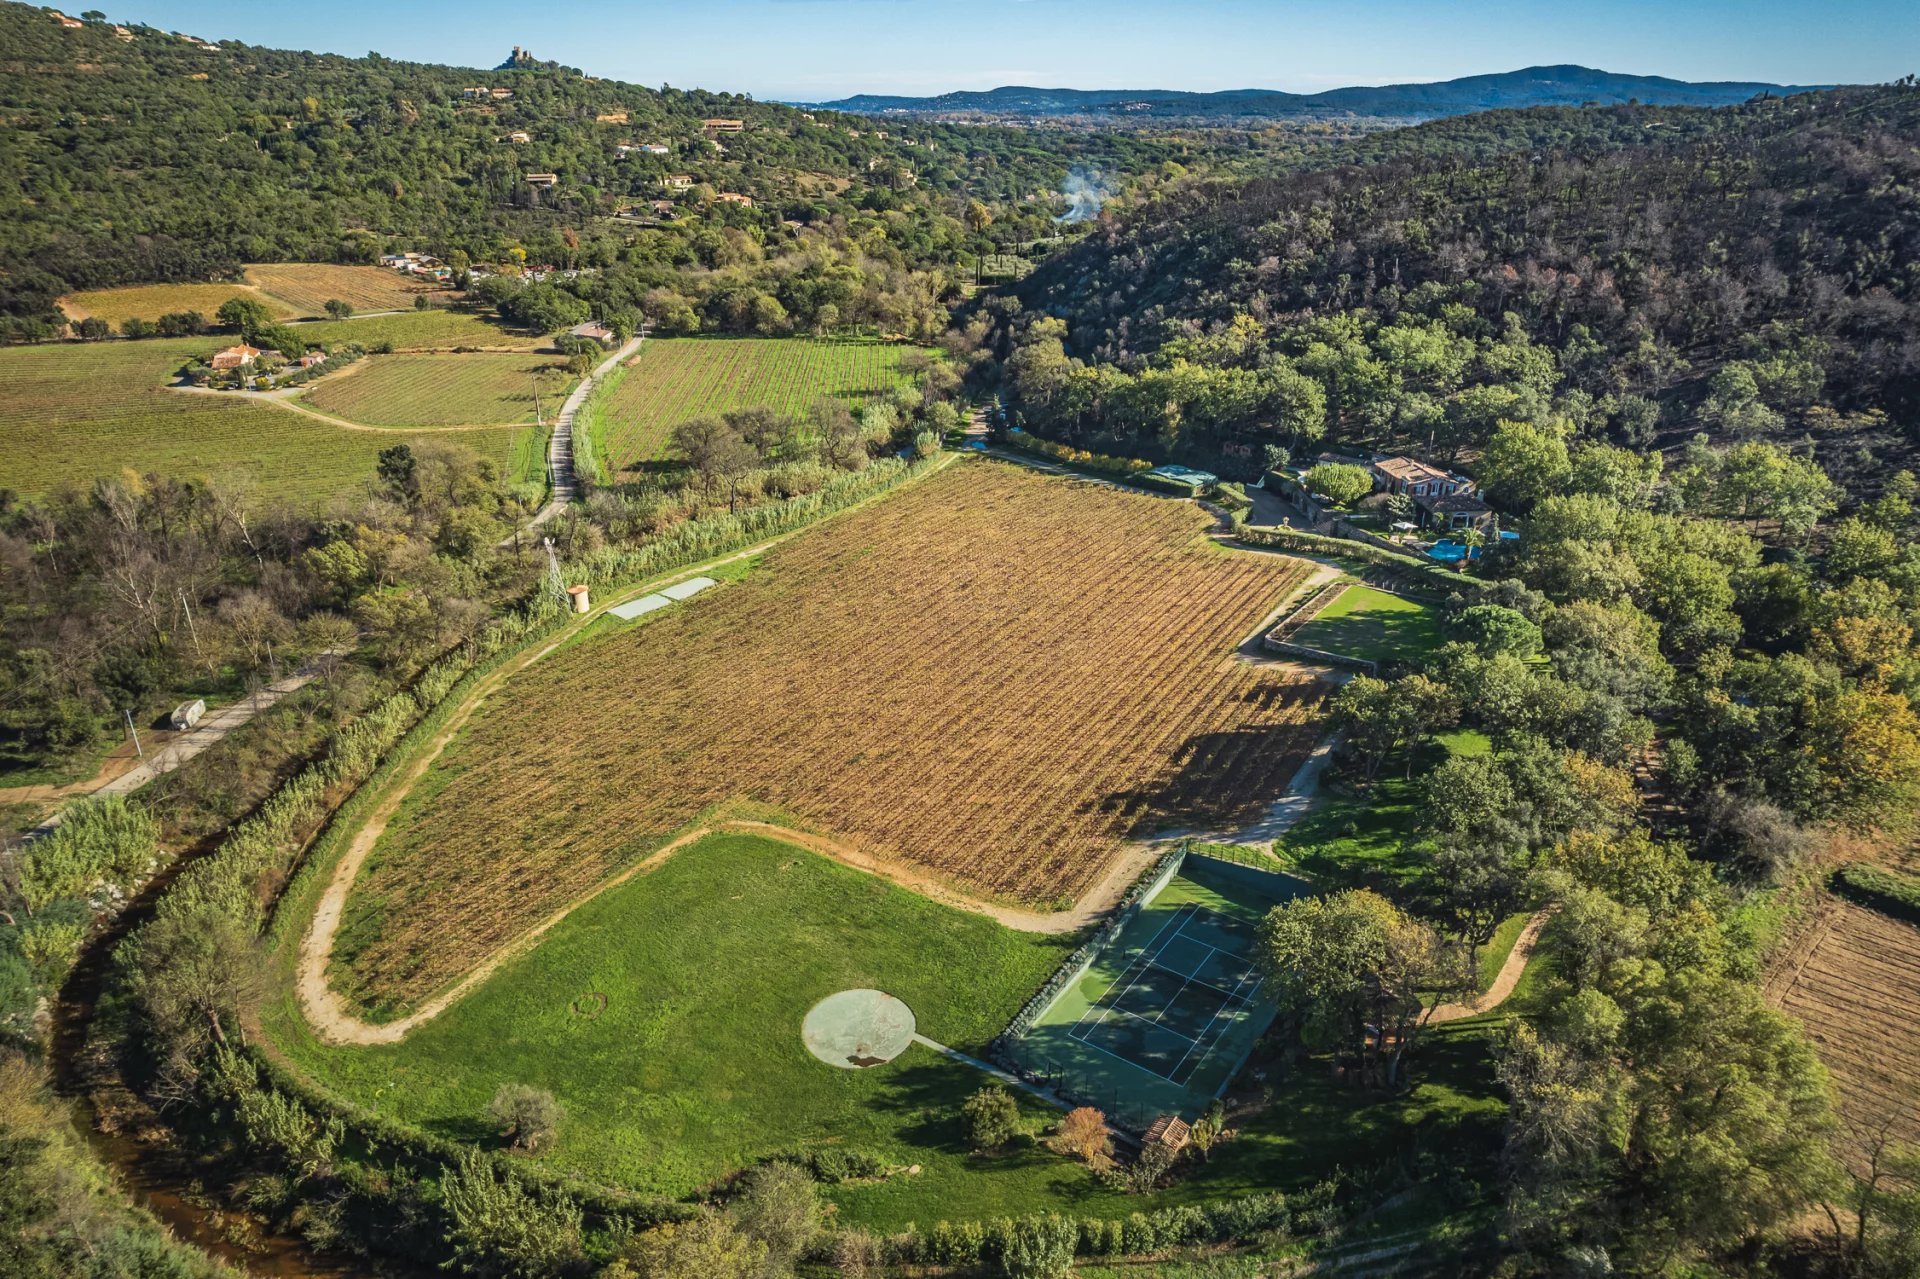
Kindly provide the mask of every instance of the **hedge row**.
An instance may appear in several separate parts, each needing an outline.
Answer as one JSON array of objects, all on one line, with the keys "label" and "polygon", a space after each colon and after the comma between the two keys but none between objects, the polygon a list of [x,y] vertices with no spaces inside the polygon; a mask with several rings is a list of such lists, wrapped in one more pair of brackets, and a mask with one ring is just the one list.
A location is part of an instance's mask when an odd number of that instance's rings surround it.
[{"label": "hedge row", "polygon": [[1154,468],[1154,463],[1146,460],[1093,453],[1045,439],[1014,428],[1005,434],[1009,445],[1019,450],[1079,468],[1106,474],[1132,477]]},{"label": "hedge row", "polygon": [[1336,1184],[1328,1180],[1292,1198],[1279,1192],[1254,1193],[1200,1204],[1176,1206],[1151,1213],[1136,1212],[1123,1219],[1063,1218],[1054,1214],[983,1222],[941,1223],[893,1241],[892,1258],[896,1263],[965,1266],[1004,1260],[1010,1243],[1039,1234],[1056,1234],[1064,1245],[1070,1234],[1074,1256],[1100,1258],[1144,1255],[1181,1247],[1249,1241],[1277,1234],[1318,1234],[1337,1223]]},{"label": "hedge row", "polygon": [[1913,923],[1920,924],[1920,878],[1866,863],[1855,862],[1843,865],[1833,873],[1831,884],[1835,892],[1868,907]]}]

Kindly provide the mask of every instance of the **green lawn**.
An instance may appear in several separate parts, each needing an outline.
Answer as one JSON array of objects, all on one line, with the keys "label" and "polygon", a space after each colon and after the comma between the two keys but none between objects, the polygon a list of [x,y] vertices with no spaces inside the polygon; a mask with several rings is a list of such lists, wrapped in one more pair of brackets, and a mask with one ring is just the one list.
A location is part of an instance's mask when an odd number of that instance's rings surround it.
[{"label": "green lawn", "polygon": [[[694,1192],[759,1159],[831,1144],[873,1151],[922,1174],[849,1190],[849,1210],[881,1223],[1015,1213],[1036,1199],[1074,1199],[1093,1186],[1082,1169],[1041,1151],[982,1161],[966,1153],[958,1107],[985,1079],[981,1073],[917,1044],[889,1065],[862,1071],[839,1070],[810,1057],[799,1038],[799,1022],[812,1003],[840,989],[871,986],[894,992],[914,1009],[921,1033],[965,1051],[980,1053],[1071,948],[1075,939],[1020,934],[782,843],[745,836],[714,836],[578,909],[527,955],[399,1045],[347,1049],[321,1045],[307,1033],[290,1001],[274,1010],[271,1032],[296,1063],[349,1098],[450,1138],[488,1140],[485,1105],[501,1082],[525,1082],[553,1090],[568,1115],[550,1160],[589,1177],[675,1197]],[[573,1011],[574,1001],[596,993],[607,996],[605,1010],[590,1018]]]},{"label": "green lawn", "polygon": [[1289,637],[1294,643],[1380,663],[1416,663],[1438,648],[1442,641],[1439,609],[1367,586],[1356,584],[1347,588],[1323,610]]},{"label": "green lawn", "polygon": [[[1107,1190],[1080,1166],[1028,1142],[992,1158],[967,1152],[958,1108],[984,1081],[979,1071],[916,1044],[890,1064],[859,1072],[829,1067],[806,1054],[798,1032],[804,1011],[825,994],[859,985],[887,989],[910,1003],[922,1035],[979,1053],[1078,940],[1016,933],[777,841],[715,835],[580,908],[528,954],[399,1045],[339,1049],[315,1040],[288,994],[265,1010],[266,1031],[288,1059],[327,1088],[395,1118],[456,1139],[495,1141],[484,1108],[501,1082],[525,1082],[553,1090],[568,1115],[548,1162],[594,1179],[675,1196],[697,1192],[758,1159],[833,1145],[874,1152],[920,1173],[832,1187],[840,1219],[882,1230],[1051,1209],[1106,1217],[1244,1192],[1294,1188],[1425,1145],[1441,1152],[1482,1149],[1494,1139],[1502,1107],[1487,1070],[1485,1030],[1440,1032],[1419,1060],[1419,1085],[1402,1096],[1367,1095],[1331,1081],[1315,1063],[1260,1062],[1268,1103],[1236,1120],[1239,1135],[1162,1192],[1142,1199]],[[1056,1112],[1027,1101],[1028,1129],[1039,1133]],[[598,992],[608,1000],[596,1017],[574,1012],[575,1001]]]}]

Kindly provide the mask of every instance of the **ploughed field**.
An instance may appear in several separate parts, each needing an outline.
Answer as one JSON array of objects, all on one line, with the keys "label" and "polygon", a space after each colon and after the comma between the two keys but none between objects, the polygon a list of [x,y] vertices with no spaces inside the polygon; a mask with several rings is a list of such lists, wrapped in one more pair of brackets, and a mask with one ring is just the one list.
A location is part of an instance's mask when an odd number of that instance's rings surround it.
[{"label": "ploughed field", "polygon": [[[49,344],[0,349],[0,486],[31,496],[68,486],[81,488],[124,469],[188,478],[232,480],[250,485],[266,495],[316,502],[355,490],[373,478],[378,451],[404,441],[420,442],[422,435],[349,430],[236,393],[196,394],[166,388],[181,364],[230,344],[234,338],[210,335],[198,338]],[[508,467],[521,428],[461,433],[459,443]]]},{"label": "ploughed field", "polygon": [[536,402],[548,422],[555,417],[573,383],[562,360],[535,354],[476,353],[374,355],[340,372],[314,381],[302,398],[317,409],[356,423],[390,427],[522,424],[536,421]]},{"label": "ploughed field", "polygon": [[1768,997],[1778,1008],[1802,1022],[1832,1076],[1848,1138],[1843,1147],[1857,1158],[1865,1143],[1885,1125],[1895,1142],[1920,1143],[1920,1109],[1913,1100],[1920,1087],[1920,1025],[1914,1017],[1914,993],[1920,989],[1920,929],[1855,904],[1835,902],[1783,968],[1768,983]]},{"label": "ploughed field", "polygon": [[1306,564],[1288,557],[1224,551],[1205,536],[1210,521],[1195,507],[994,463],[960,465],[772,549],[746,580],[717,587],[675,609],[547,656],[492,695],[390,823],[349,897],[330,978],[343,994],[382,1015],[400,1012],[718,804],[739,799],[781,811],[848,848],[988,894],[1053,906],[1090,889],[1131,838],[1170,828],[1228,828],[1263,815],[1313,744],[1321,686],[1284,668],[1233,661],[1233,646],[1304,580]]},{"label": "ploughed field", "polygon": [[805,339],[689,339],[649,339],[601,399],[594,416],[600,450],[614,473],[661,456],[672,428],[685,421],[743,408],[768,408],[795,419],[804,416],[817,398],[830,397],[855,402],[906,384],[898,363],[909,347],[875,342],[818,341]]}]

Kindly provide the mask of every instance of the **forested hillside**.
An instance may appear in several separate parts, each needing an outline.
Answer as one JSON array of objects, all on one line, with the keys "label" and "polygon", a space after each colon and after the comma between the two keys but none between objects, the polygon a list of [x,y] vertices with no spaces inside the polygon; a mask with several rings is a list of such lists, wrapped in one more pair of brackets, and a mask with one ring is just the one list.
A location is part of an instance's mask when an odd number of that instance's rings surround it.
[{"label": "forested hillside", "polygon": [[[634,227],[610,225],[609,214],[668,195],[702,209],[709,240],[731,226],[759,240],[781,236],[784,221],[849,229],[874,253],[917,266],[994,246],[978,232],[995,220],[995,237],[1030,238],[1050,229],[1053,191],[1075,164],[1144,169],[1187,149],[1172,142],[1089,134],[1059,137],[925,124],[879,132],[864,121],[757,103],[742,95],[628,85],[542,64],[490,71],[202,42],[142,26],[60,25],[47,10],[0,4],[0,193],[0,318],[50,320],[52,299],[69,290],[134,282],[232,278],[243,261],[369,261],[393,245],[491,262],[517,246],[534,262],[606,266],[630,248]],[[642,257],[711,266],[730,255],[690,232],[653,246]],[[742,133],[707,133],[706,118],[740,119]],[[755,204],[712,206],[715,192],[744,193]],[[668,191],[661,180],[676,173],[694,180],[686,192]],[[529,173],[555,174],[553,187],[530,185]]]},{"label": "forested hillside", "polygon": [[[1204,182],[1162,188],[1024,283],[1024,304],[1065,321],[1065,351],[1093,366],[1049,389],[1028,376],[1037,421],[1078,438],[1153,437],[1195,445],[1274,434],[1277,444],[1328,436],[1474,450],[1501,419],[1558,419],[1638,447],[1703,431],[1734,437],[1814,435],[1828,464],[1869,484],[1874,467],[1855,464],[1858,447],[1904,453],[1920,375],[1920,192],[1920,90],[1907,85],[1810,95],[1708,113],[1625,107],[1597,111],[1497,113],[1362,139],[1338,154],[1375,163],[1240,183]],[[1298,373],[1324,390],[1324,411],[1303,414],[1271,388]],[[1223,397],[1214,381],[1230,372],[1259,373],[1267,391]],[[1054,367],[1042,353],[1028,355],[1028,374]]]}]

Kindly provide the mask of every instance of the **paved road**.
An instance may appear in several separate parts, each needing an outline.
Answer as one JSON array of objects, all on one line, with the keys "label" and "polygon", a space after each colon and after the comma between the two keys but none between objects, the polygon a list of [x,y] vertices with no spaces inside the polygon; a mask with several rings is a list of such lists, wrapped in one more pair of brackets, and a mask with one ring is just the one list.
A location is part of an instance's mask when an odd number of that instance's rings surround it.
[{"label": "paved road", "polygon": [[[572,439],[573,421],[599,380],[619,364],[640,350],[645,331],[632,338],[594,369],[572,392],[560,410],[549,445],[548,461],[550,484],[549,500],[530,521],[528,528],[536,528],[557,517],[578,494]],[[510,537],[502,545],[512,543]]]},{"label": "paved road", "polygon": [[[318,676],[320,667],[310,664],[232,704],[206,714],[195,727],[180,734],[164,747],[151,753],[142,764],[90,791],[92,798],[130,794],[164,774],[177,769]],[[58,811],[23,837],[28,840],[42,836],[61,824],[62,814]]]}]

